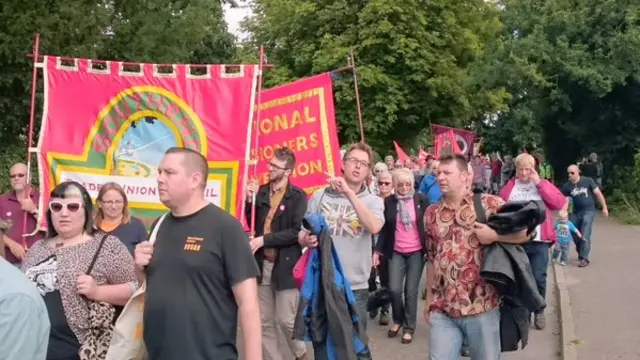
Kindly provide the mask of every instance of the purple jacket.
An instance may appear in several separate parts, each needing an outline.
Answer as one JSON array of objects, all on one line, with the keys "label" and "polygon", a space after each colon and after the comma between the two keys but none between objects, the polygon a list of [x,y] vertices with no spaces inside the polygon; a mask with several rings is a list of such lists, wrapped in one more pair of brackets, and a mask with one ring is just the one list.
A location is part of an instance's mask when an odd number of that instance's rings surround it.
[{"label": "purple jacket", "polygon": [[[544,242],[555,243],[557,239],[554,228],[555,221],[551,212],[562,209],[565,204],[566,200],[565,196],[560,191],[560,190],[547,180],[541,180],[540,184],[537,187],[539,194],[543,201],[546,207],[546,217],[544,222],[541,226],[541,240]],[[508,201],[510,194],[514,187],[516,178],[513,178],[507,182],[501,191],[500,196],[503,200]]]}]

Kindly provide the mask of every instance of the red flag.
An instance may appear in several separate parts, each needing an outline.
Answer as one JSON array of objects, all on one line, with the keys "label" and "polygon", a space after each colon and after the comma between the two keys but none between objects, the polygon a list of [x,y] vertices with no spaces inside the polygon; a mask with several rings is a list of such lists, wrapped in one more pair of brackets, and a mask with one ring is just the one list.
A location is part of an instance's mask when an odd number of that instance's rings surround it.
[{"label": "red flag", "polygon": [[421,146],[419,149],[419,154],[418,158],[421,159],[426,159],[429,155]]},{"label": "red flag", "polygon": [[442,156],[452,154],[462,154],[462,152],[457,144],[456,137],[452,129],[444,133],[443,133],[436,136],[435,149],[435,154],[438,159]]},{"label": "red flag", "polygon": [[397,155],[398,160],[399,160],[405,164],[408,159],[409,161],[409,157],[397,143],[396,141],[393,141],[394,145]]}]

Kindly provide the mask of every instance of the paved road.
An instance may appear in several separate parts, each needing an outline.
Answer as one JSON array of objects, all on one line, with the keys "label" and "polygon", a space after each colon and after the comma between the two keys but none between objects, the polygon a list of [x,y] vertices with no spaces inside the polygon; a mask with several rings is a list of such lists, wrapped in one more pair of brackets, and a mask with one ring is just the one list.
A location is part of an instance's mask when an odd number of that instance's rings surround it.
[{"label": "paved road", "polygon": [[[401,344],[400,337],[393,339],[387,338],[387,327],[380,326],[370,320],[368,332],[374,360],[424,360],[428,358],[428,330],[422,315],[422,300],[420,303],[418,327],[412,344],[407,345]],[[530,334],[530,341],[528,346],[523,350],[516,352],[504,354],[500,360],[555,360],[560,358],[559,337],[560,331],[555,292],[555,284],[553,278],[552,268],[549,268],[549,281],[547,298],[548,304],[547,317],[549,326],[543,331],[538,331],[532,328]],[[293,360],[292,357],[284,357],[283,360]],[[313,353],[311,346],[309,346],[309,354]]]},{"label": "paved road", "polygon": [[600,217],[596,219],[593,235],[593,243],[591,255],[592,264],[586,268],[576,268],[577,255],[573,254],[570,265],[564,268],[566,280],[568,284],[577,339],[573,340],[577,344],[579,360],[640,360],[640,314],[638,310],[640,303],[640,283],[638,279],[640,272],[640,262],[637,257],[640,252],[640,228],[620,225],[614,221]]}]

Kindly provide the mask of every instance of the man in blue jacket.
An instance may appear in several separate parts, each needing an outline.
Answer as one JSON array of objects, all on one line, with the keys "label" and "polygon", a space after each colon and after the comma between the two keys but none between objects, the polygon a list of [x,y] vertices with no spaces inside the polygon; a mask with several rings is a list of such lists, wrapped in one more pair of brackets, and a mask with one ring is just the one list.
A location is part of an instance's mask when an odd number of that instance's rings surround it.
[{"label": "man in blue jacket", "polygon": [[442,195],[441,190],[436,178],[435,174],[435,170],[438,165],[438,161],[433,161],[430,167],[420,183],[419,192],[427,197],[429,204],[433,204],[437,203],[440,199]]}]

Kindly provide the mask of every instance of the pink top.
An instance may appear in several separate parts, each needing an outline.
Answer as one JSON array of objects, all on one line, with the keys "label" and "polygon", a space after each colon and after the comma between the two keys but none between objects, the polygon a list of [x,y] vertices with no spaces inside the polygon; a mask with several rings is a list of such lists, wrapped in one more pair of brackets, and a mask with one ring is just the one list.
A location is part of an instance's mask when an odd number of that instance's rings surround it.
[{"label": "pink top", "polygon": [[416,218],[414,199],[413,198],[398,201],[405,201],[409,211],[413,225],[410,229],[406,229],[401,219],[400,212],[397,213],[396,221],[394,251],[402,254],[406,254],[419,251],[423,248],[420,240]]}]

